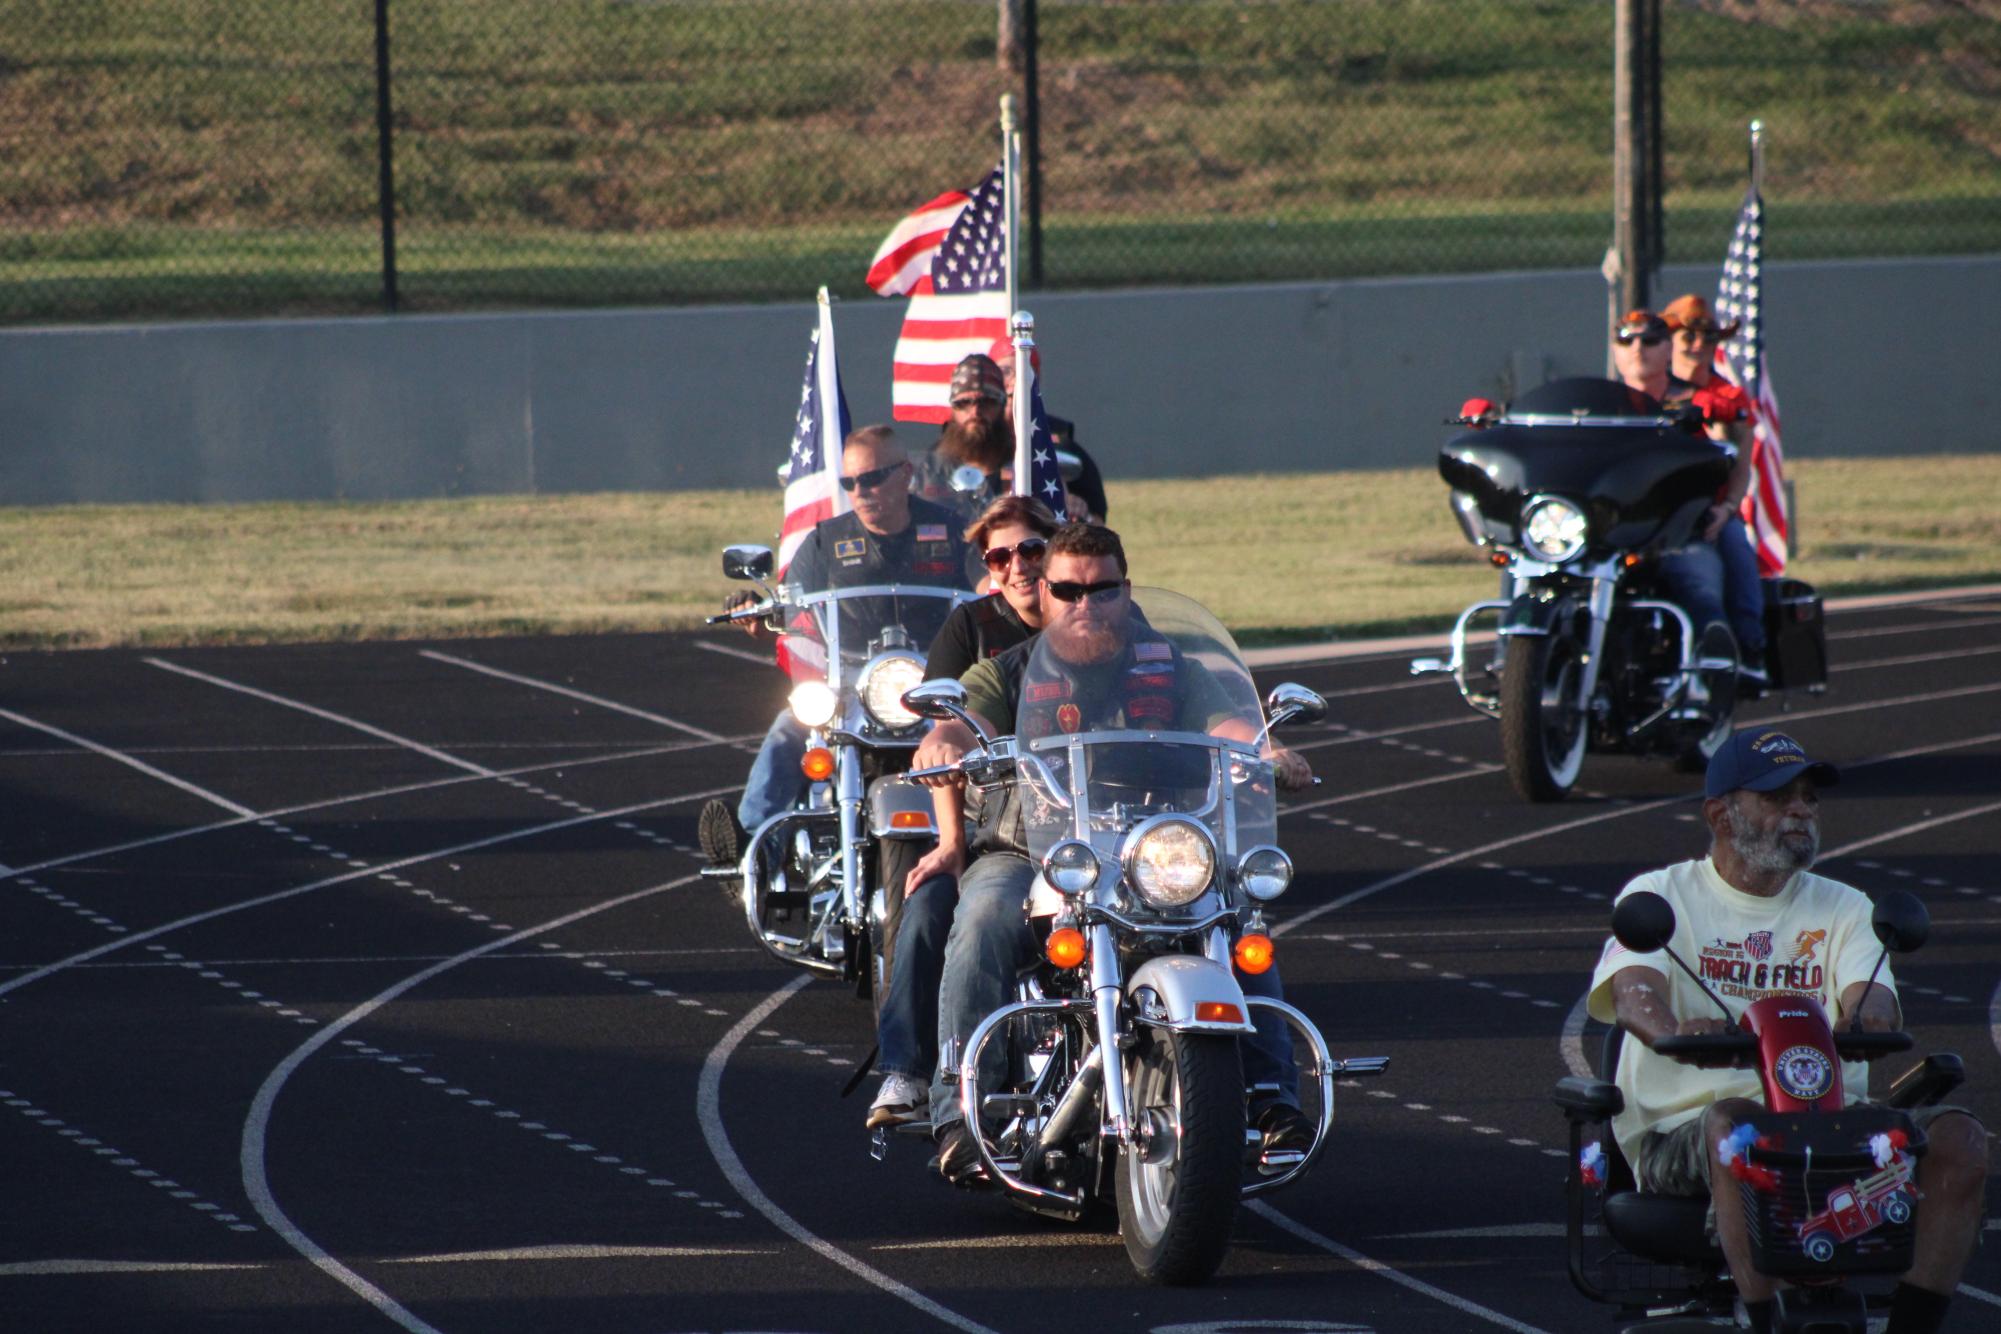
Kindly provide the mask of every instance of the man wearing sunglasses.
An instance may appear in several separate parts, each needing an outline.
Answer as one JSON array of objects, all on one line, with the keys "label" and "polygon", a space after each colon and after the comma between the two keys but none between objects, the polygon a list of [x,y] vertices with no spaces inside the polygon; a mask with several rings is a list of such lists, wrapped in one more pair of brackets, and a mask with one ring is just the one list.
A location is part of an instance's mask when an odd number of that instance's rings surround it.
[{"label": "man wearing sunglasses", "polygon": [[[786,572],[784,581],[808,593],[897,582],[969,589],[969,550],[952,512],[910,495],[908,458],[889,426],[872,424],[852,432],[844,442],[840,484],[852,511],[821,521],[801,545]],[[808,735],[788,709],[781,709],[760,746],[743,797],[733,813],[725,801],[711,800],[698,817],[698,841],[714,865],[735,865],[746,842],[746,833],[793,805],[805,789],[801,767]],[[756,598],[744,591],[733,595],[725,605],[732,609]],[[755,637],[765,632],[762,624],[749,620],[744,627]]]},{"label": "man wearing sunglasses", "polygon": [[[1060,453],[1070,454],[1076,461],[1076,475],[1071,477],[1066,464],[1065,480],[1070,519],[1104,524],[1109,512],[1100,471],[1092,458],[1076,440],[1075,422],[1052,415],[1045,416],[1050,439]],[[1015,352],[1012,340],[1004,336],[994,340],[987,353],[1000,369],[1007,397],[1006,419],[1008,431],[1012,437],[1015,406]],[[1040,348],[1031,353],[1032,368],[1037,382],[1041,383],[1042,369]]]},{"label": "man wearing sunglasses", "polygon": [[[949,385],[950,419],[943,425],[937,442],[917,465],[914,487],[923,498],[952,508],[968,520],[1005,489],[1002,470],[1010,468],[1014,457],[1013,431],[1006,414],[1007,394],[1000,367],[988,356],[974,352],[956,364]],[[976,467],[987,480],[981,491],[964,497],[951,486],[954,470],[966,466]]]},{"label": "man wearing sunglasses", "polygon": [[[887,929],[895,934],[894,960],[889,987],[878,1013],[878,1066],[884,1076],[866,1120],[868,1130],[918,1119],[928,1102],[930,1077],[936,1061],[937,1005],[944,950],[958,896],[956,865],[939,873],[934,842],[884,840],[879,849],[882,884],[902,890],[888,906]],[[966,532],[967,540],[980,550],[996,591],[988,597],[955,607],[926,653],[926,679],[957,678],[973,666],[1028,640],[1042,627],[1040,585],[1048,539],[1059,527],[1047,507],[1033,498],[1008,495],[994,502]]]},{"label": "man wearing sunglasses", "polygon": [[[1055,532],[1044,558],[1041,639],[1073,681],[1065,729],[1127,726],[1129,712],[1171,718],[1173,730],[1206,731],[1254,742],[1208,672],[1151,634],[1131,601],[1126,557],[1117,534],[1099,525],[1069,523]],[[946,944],[939,1000],[939,1047],[964,1042],[984,1017],[1008,1000],[1013,979],[1036,947],[1023,915],[1035,872],[1027,857],[1017,794],[989,794],[971,849],[977,857],[967,866],[960,789],[951,779],[932,780],[941,845],[912,872],[913,883],[934,875],[959,875],[959,900]],[[1312,1136],[1297,1103],[1298,1076],[1283,1023],[1272,1016],[1242,1046],[1247,1084],[1282,1090],[1250,1110],[1266,1151],[1308,1144]],[[973,666],[963,677],[968,711],[994,735],[1014,733],[1032,643],[1027,643]],[[974,1184],[979,1172],[978,1150],[939,1069],[930,1092],[940,1174],[955,1184]],[[968,729],[955,721],[938,724],[914,761],[918,767],[956,762],[976,741]],[[1311,767],[1295,751],[1277,750],[1273,757],[1279,787],[1296,791],[1312,783]],[[1146,687],[1132,668],[1171,654],[1169,698],[1134,695]],[[1248,993],[1278,997],[1280,983],[1275,971],[1239,978]]]},{"label": "man wearing sunglasses", "polygon": [[[1688,399],[1693,387],[1672,373],[1673,351],[1670,325],[1652,310],[1638,309],[1628,312],[1614,331],[1612,353],[1622,382],[1664,405]],[[1714,541],[1698,530],[1684,547],[1662,553],[1657,564],[1672,600],[1686,610],[1698,633],[1713,621],[1728,624],[1724,596],[1725,574],[1723,560]]]}]

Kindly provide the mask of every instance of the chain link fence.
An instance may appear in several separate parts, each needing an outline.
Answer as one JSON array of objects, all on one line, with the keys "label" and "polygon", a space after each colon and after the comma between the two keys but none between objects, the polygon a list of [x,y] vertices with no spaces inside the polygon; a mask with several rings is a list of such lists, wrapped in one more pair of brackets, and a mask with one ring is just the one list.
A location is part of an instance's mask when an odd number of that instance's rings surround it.
[{"label": "chain link fence", "polygon": [[[379,311],[387,302],[375,9],[387,14],[395,305],[404,310],[804,299],[820,284],[857,296],[871,251],[898,217],[942,190],[974,184],[999,158],[998,97],[1023,85],[998,56],[994,0],[353,0],[0,0],[0,321]],[[1613,5],[1607,0],[1044,0],[1033,5],[1044,286],[1084,288],[1597,265],[1610,238]],[[1940,0],[1664,0],[1666,238],[1669,261],[1719,260],[1744,183],[1747,122],[1766,122],[1770,259],[2001,250],[2001,3]]]}]

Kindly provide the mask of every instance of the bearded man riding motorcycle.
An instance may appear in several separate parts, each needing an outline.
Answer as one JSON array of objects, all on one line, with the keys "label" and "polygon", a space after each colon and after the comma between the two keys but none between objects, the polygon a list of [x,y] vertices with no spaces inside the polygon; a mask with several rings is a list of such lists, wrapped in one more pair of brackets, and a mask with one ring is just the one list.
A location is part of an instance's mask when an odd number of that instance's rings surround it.
[{"label": "bearded man riding motorcycle", "polygon": [[[1206,732],[1254,743],[1261,738],[1232,715],[1208,671],[1150,633],[1131,603],[1126,557],[1117,534],[1100,525],[1064,525],[1049,542],[1042,583],[1043,641],[1071,678],[1065,701],[1020,699],[1031,643],[976,665],[963,676],[967,711],[991,734],[1038,735],[1137,725]],[[941,844],[910,873],[915,884],[933,875],[959,875],[959,901],[946,946],[939,1004],[940,1053],[962,1045],[986,1016],[1009,1001],[1017,972],[1034,957],[1035,940],[1025,914],[1036,871],[1025,854],[1020,808],[1014,794],[989,793],[968,868],[957,777],[927,779],[932,784]],[[1265,1150],[1311,1142],[1312,1132],[1298,1106],[1298,1074],[1284,1022],[1271,1015],[1241,1047],[1247,1086],[1278,1089],[1250,1108],[1251,1122],[1263,1133]],[[942,1060],[930,1094],[940,1173],[953,1184],[971,1184],[981,1174],[978,1149],[959,1112]],[[913,758],[915,769],[954,764],[978,742],[970,730],[955,721],[939,723]],[[1298,753],[1281,749],[1272,754],[1279,787],[1294,791],[1312,784],[1311,768]],[[1277,970],[1239,976],[1246,993],[1280,998]]]},{"label": "bearded man riding motorcycle", "polygon": [[[1657,892],[1674,907],[1676,953],[1695,952],[1734,1016],[1765,995],[1798,994],[1816,998],[1837,1024],[1859,1012],[1864,1030],[1896,1030],[1902,1017],[1888,970],[1867,986],[1877,954],[1868,896],[1842,883],[1807,873],[1819,850],[1819,792],[1839,779],[1833,765],[1811,762],[1796,741],[1780,732],[1754,728],[1736,733],[1709,761],[1702,812],[1711,832],[1710,855],[1640,876],[1620,893]],[[1771,1329],[1775,1281],[1754,1270],[1740,1187],[1719,1156],[1734,1127],[1762,1113],[1757,1073],[1692,1056],[1666,1057],[1650,1049],[1661,1037],[1725,1031],[1708,998],[1661,954],[1634,955],[1614,939],[1604,947],[1587,1000],[1590,1016],[1626,1029],[1615,1080],[1626,1100],[1613,1131],[1643,1190],[1712,1198],[1715,1232],[1755,1331]],[[1979,1122],[1965,1109],[1938,1105],[1910,1112],[1930,1142],[1917,1176],[1924,1203],[1918,1213],[1915,1259],[1892,1300],[1889,1334],[1925,1334],[1937,1330],[1980,1225],[1987,1166],[1987,1136]],[[1851,1102],[1866,1095],[1867,1066],[1851,1063],[1843,1077]]]},{"label": "bearded man riding motorcycle", "polygon": [[[909,459],[889,425],[870,425],[855,430],[844,441],[840,485],[851,499],[852,511],[821,521],[798,549],[786,572],[785,582],[808,592],[896,583],[970,589],[968,550],[954,512],[911,495]],[[807,744],[806,730],[787,709],[780,709],[761,745],[736,811],[719,799],[706,803],[697,821],[698,842],[714,866],[734,865],[741,856],[747,833],[796,803],[806,784],[800,768]],[[725,605],[732,610],[755,600],[753,593],[734,594]],[[765,628],[754,619],[743,624],[755,639]]]}]

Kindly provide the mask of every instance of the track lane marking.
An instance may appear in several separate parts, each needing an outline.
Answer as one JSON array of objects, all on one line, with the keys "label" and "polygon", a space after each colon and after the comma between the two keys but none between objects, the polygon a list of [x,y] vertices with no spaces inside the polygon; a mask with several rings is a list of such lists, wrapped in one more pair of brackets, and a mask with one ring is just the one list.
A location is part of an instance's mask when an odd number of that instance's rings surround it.
[{"label": "track lane marking", "polygon": [[[250,809],[216,793],[166,772],[135,757],[86,738],[6,709],[0,709],[0,716],[19,725],[43,732],[120,763],[244,818],[253,816]],[[20,874],[17,869],[6,874]]]},{"label": "track lane marking", "polygon": [[721,1116],[720,1093],[723,1071],[734,1052],[769,1016],[813,979],[804,973],[780,987],[734,1025],[709,1052],[702,1067],[697,1092],[697,1111],[702,1133],[711,1154],[729,1182],[749,1206],[793,1240],[870,1285],[967,1334],[996,1334],[983,1325],[954,1312],[811,1232],[765,1194],[748,1172],[731,1144]]},{"label": "track lane marking", "polygon": [[148,656],[140,660],[157,668],[304,713],[396,744],[443,763],[484,777],[494,777],[496,771],[375,726],[307,703],[154,657]]},{"label": "track lane marking", "polygon": [[261,1083],[244,1122],[239,1158],[245,1191],[260,1218],[301,1256],[411,1334],[442,1334],[316,1243],[289,1219],[271,1190],[265,1166],[266,1133],[276,1102],[290,1076],[310,1057],[352,1027],[421,984],[461,964],[605,911],[700,881],[699,872],[604,900],[538,925],[481,944],[409,976],[330,1021],[281,1061]]},{"label": "track lane marking", "polygon": [[760,654],[752,651],[702,640],[696,640],[693,646],[697,649],[754,663],[762,667],[775,667],[775,660],[771,654]]},{"label": "track lane marking", "polygon": [[722,735],[671,718],[551,682],[514,673],[442,652],[427,649],[420,651],[419,656],[510,682],[577,700],[601,708],[664,726],[712,743],[726,741]]}]

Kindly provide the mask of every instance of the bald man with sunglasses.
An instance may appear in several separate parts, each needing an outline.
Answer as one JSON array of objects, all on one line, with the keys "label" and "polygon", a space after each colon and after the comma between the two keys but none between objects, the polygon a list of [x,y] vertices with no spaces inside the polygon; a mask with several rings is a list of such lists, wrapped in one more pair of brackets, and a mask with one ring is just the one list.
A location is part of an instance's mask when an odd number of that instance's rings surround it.
[{"label": "bald man with sunglasses", "polygon": [[[930,876],[959,875],[959,898],[946,943],[939,999],[939,1051],[964,1043],[981,1020],[1008,1000],[1015,971],[1033,955],[1034,939],[1023,917],[1035,871],[1028,859],[1019,803],[1013,792],[985,801],[969,867],[957,776],[933,780],[941,844],[911,872],[909,887],[920,888]],[[1075,683],[1076,728],[1126,727],[1125,706],[1135,699],[1125,686],[1141,640],[1167,648],[1133,605],[1125,555],[1117,534],[1097,524],[1073,523],[1056,530],[1044,555],[1041,641]],[[1282,1022],[1259,1023],[1259,1032],[1242,1046],[1247,1086],[1278,1089],[1251,1108],[1252,1124],[1263,1134],[1265,1151],[1308,1145],[1312,1133],[1298,1107],[1298,1074]],[[993,735],[1012,734],[1033,641],[976,664],[962,678],[968,711]],[[1175,651],[1174,730],[1204,731],[1256,742],[1208,671]],[[929,1097],[941,1176],[956,1185],[976,1184],[982,1168],[971,1132],[962,1123],[942,1066],[935,1075]],[[938,723],[914,759],[914,768],[954,763],[976,742],[969,729],[954,721]],[[1311,767],[1295,751],[1274,751],[1275,776],[1281,789],[1296,790],[1312,784]],[[1280,981],[1275,971],[1240,978],[1248,993],[1277,996]]]}]

